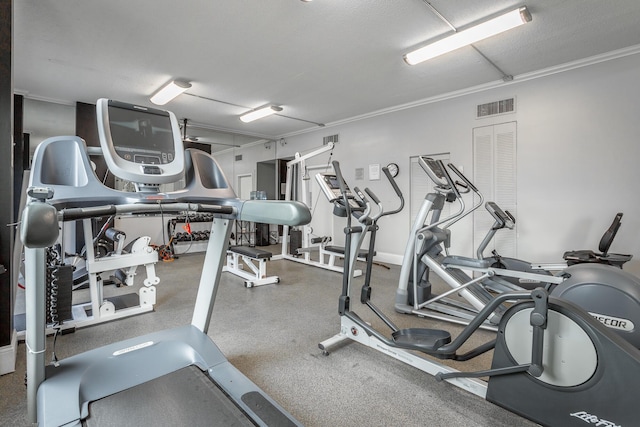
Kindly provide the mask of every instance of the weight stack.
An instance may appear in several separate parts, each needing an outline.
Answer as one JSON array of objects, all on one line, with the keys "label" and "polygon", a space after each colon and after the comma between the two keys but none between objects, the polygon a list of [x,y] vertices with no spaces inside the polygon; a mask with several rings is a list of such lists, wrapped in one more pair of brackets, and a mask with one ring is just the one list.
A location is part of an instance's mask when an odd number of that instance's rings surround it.
[{"label": "weight stack", "polygon": [[256,246],[269,246],[269,224],[261,223],[255,223],[255,242]]},{"label": "weight stack", "polygon": [[292,230],[291,229],[290,234],[289,255],[298,255],[298,249],[302,247],[302,231],[300,230]]}]

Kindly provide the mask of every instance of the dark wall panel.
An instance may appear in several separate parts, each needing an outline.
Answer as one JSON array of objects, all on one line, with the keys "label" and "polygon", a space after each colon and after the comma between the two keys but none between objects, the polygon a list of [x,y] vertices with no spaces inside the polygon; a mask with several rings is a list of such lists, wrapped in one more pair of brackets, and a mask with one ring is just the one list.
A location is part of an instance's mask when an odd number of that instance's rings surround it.
[{"label": "dark wall panel", "polygon": [[[90,104],[79,102],[76,103],[76,135],[84,139],[88,147],[98,147],[100,146],[97,128],[96,112],[96,108],[94,104]],[[113,175],[109,173],[105,162],[103,158],[95,155],[92,160],[96,165],[96,174],[100,180],[110,187],[114,187],[114,179]]]},{"label": "dark wall panel", "polygon": [[22,197],[22,189],[24,156],[29,156],[29,153],[24,151],[23,125],[24,97],[21,95],[14,95],[14,126],[13,130],[14,146],[14,222],[17,222],[19,211],[20,198]]},{"label": "dark wall panel", "polygon": [[[0,199],[5,202],[0,204],[0,224],[9,224],[13,222],[13,147],[12,143],[13,139],[12,129],[13,119],[12,56],[12,23],[13,5],[11,0],[0,0]],[[0,226],[0,262],[8,271],[0,273],[0,347],[10,345],[13,331],[13,324],[12,301],[13,287],[11,281],[11,259],[14,231],[13,227]]]}]

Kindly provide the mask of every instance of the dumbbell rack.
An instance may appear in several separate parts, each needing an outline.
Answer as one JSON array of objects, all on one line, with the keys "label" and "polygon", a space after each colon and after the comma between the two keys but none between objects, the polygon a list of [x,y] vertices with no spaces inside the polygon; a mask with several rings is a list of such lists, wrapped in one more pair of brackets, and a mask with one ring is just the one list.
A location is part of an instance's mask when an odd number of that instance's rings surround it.
[{"label": "dumbbell rack", "polygon": [[167,231],[171,241],[171,249],[174,254],[194,253],[203,252],[206,250],[208,240],[213,216],[206,214],[199,214],[191,215],[181,214],[167,221]]}]

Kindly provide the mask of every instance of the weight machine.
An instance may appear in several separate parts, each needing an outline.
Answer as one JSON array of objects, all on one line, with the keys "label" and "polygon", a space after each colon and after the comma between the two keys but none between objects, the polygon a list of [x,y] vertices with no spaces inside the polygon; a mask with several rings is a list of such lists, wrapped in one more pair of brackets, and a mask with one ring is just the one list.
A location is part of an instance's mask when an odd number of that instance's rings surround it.
[{"label": "weight machine", "polygon": [[[336,260],[344,258],[344,248],[328,244],[332,241],[330,236],[313,237],[313,228],[309,224],[291,230],[288,226],[283,227],[282,250],[279,258],[293,261],[341,273],[344,268],[336,264]],[[310,192],[309,183],[310,179],[307,169],[307,161],[319,155],[333,150],[334,146],[333,141],[324,146],[303,155],[296,153],[294,159],[287,162],[287,169],[285,193],[285,200],[299,200],[313,210],[312,201],[309,196]],[[363,271],[356,269],[354,274],[359,277]],[[312,253],[317,254],[317,260],[312,259]]]}]

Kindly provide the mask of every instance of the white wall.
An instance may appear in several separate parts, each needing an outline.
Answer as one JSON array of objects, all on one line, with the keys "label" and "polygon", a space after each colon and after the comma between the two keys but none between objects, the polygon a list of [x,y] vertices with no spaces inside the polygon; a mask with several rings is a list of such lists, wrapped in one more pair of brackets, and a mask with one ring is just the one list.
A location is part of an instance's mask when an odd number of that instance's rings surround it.
[{"label": "white wall", "polygon": [[[489,90],[381,115],[286,138],[287,145],[278,147],[278,158],[321,146],[323,136],[339,133],[340,141],[334,151],[334,158],[340,161],[346,179],[359,187],[371,186],[387,206],[395,206],[396,199],[385,181],[354,181],[355,168],[368,168],[368,164],[396,162],[401,168],[397,181],[405,195],[409,194],[409,156],[449,152],[452,163],[463,167],[466,174],[472,177],[472,128],[510,121],[517,121],[518,254],[521,258],[542,262],[558,261],[565,250],[596,248],[600,238],[617,211],[624,212],[623,225],[611,250],[631,254],[638,258],[625,269],[640,272],[640,203],[636,194],[640,175],[640,120],[638,116],[640,55],[636,54],[531,80],[513,83]],[[403,253],[411,219],[406,206],[402,213],[381,220],[377,252],[399,255]],[[255,166],[255,162],[267,159],[261,145],[216,155],[229,178]],[[475,105],[513,96],[517,98],[516,113],[479,120],[475,120]],[[474,253],[472,246],[472,225],[469,218],[453,228],[453,251],[470,256]],[[233,155],[243,152],[243,162],[232,162]]]},{"label": "white wall", "polygon": [[[228,150],[222,152],[214,153],[215,158],[221,166],[227,178],[234,188],[238,185],[237,177],[240,175],[252,174],[253,180],[253,185],[252,190],[256,190],[257,186],[256,182],[257,172],[257,163],[276,159],[276,142],[273,141],[269,142],[260,142],[256,144],[252,144],[245,148],[236,148]],[[236,161],[235,157],[242,154],[242,160]]]}]

